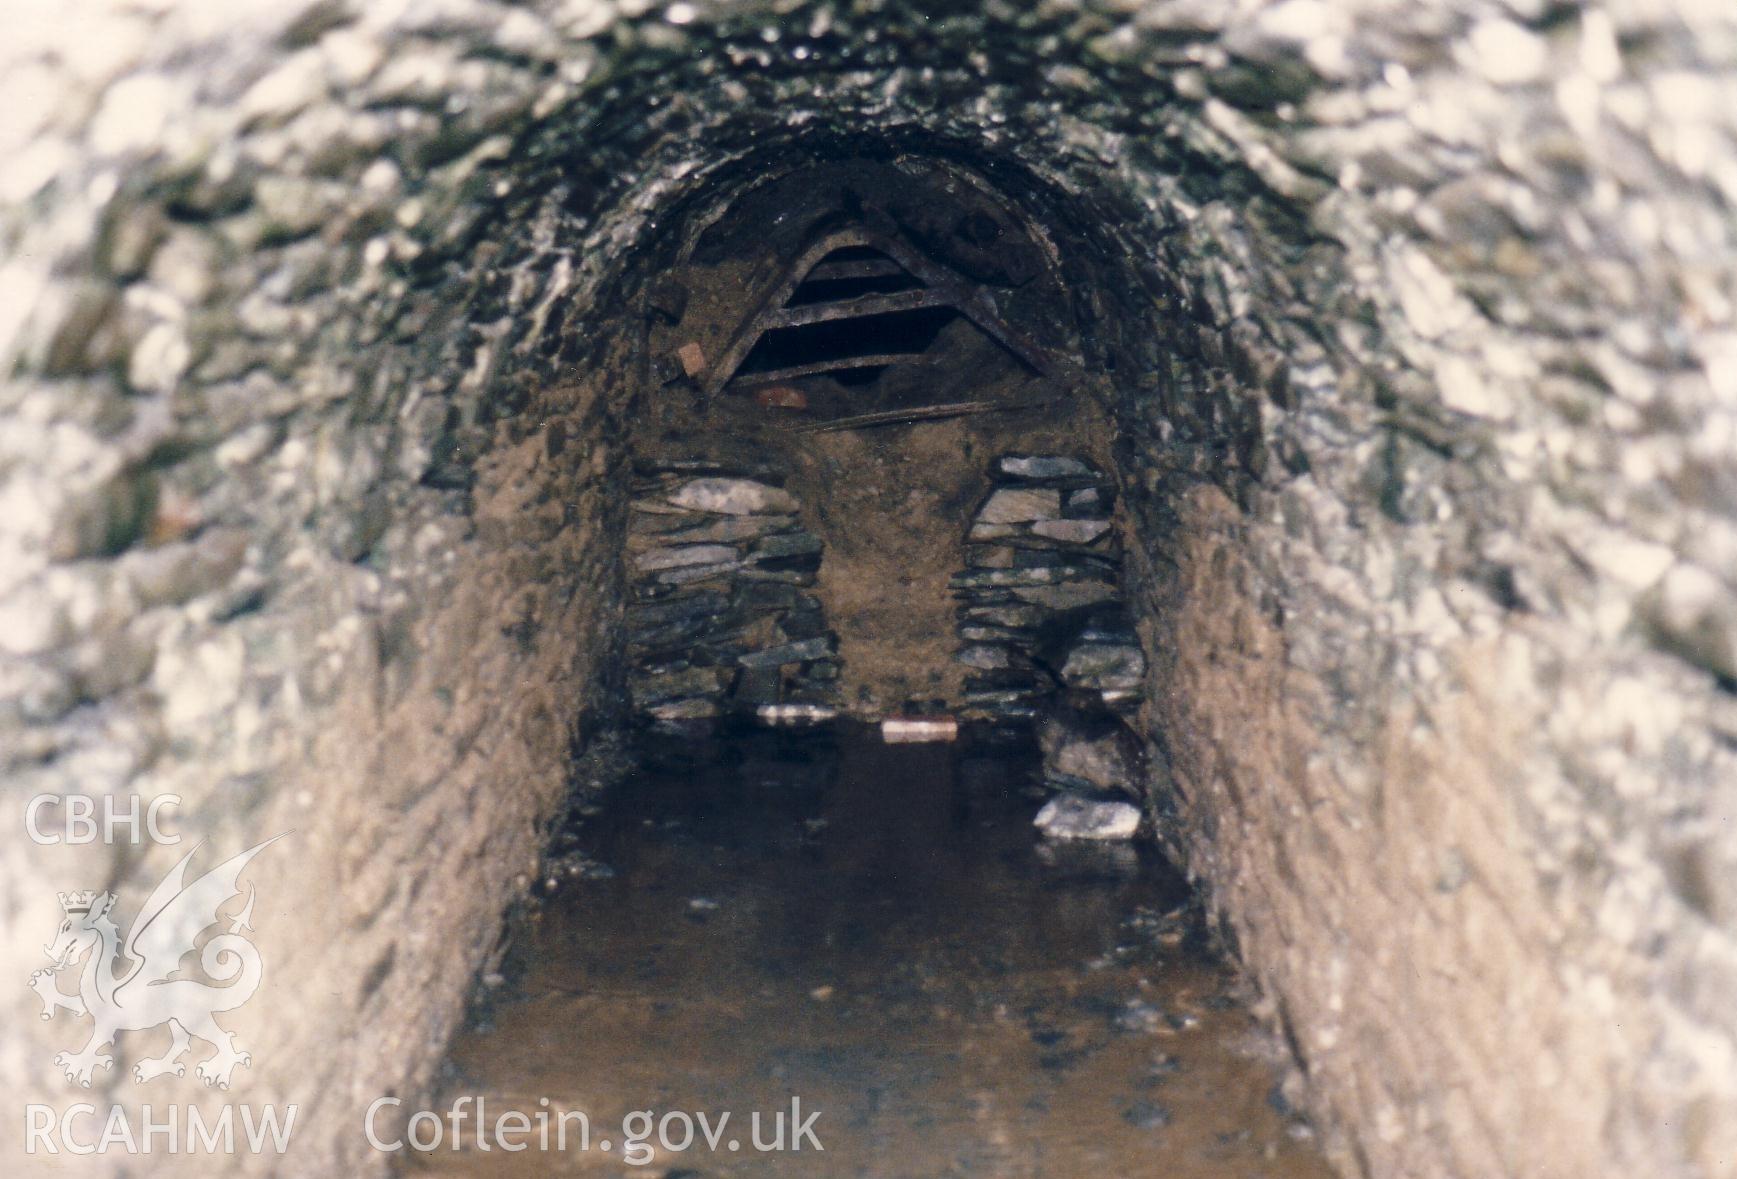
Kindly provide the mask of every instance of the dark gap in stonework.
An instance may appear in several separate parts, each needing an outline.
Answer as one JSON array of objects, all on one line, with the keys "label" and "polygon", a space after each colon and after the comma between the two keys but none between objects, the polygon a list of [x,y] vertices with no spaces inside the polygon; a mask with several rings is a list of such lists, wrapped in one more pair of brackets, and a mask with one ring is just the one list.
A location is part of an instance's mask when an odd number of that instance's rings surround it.
[{"label": "dark gap in stonework", "polygon": [[764,335],[738,371],[740,378],[797,366],[806,366],[833,359],[854,360],[874,356],[916,357],[928,349],[946,326],[960,318],[958,313],[948,308],[925,308],[769,331]]}]

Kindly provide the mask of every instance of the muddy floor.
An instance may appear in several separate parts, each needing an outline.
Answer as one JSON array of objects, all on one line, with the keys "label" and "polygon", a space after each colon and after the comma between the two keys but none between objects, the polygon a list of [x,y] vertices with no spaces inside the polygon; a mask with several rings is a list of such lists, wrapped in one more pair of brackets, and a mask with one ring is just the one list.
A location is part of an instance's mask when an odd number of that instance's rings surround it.
[{"label": "muddy floor", "polygon": [[[1019,745],[887,746],[861,731],[794,738],[764,734],[713,745],[648,749],[644,768],[567,834],[562,880],[522,941],[522,967],[496,986],[501,998],[456,1045],[438,1104],[442,1120],[458,1102],[465,1117],[432,1150],[404,1156],[406,1172],[472,1176],[591,1175],[876,1177],[1003,1176],[1328,1177],[1304,1123],[1286,1112],[1269,1046],[1240,1002],[1235,978],[1209,954],[1189,919],[1183,883],[1143,846],[1045,845],[1029,826],[1039,802],[1035,751]],[[506,1138],[475,1135],[477,1099],[490,1126],[511,1111]]]}]

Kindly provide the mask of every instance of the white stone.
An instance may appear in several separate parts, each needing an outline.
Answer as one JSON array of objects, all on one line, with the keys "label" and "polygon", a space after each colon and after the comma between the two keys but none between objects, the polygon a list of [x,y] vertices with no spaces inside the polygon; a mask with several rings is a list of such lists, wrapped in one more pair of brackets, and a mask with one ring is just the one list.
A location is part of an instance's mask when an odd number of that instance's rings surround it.
[{"label": "white stone", "polygon": [[1438,388],[1443,402],[1447,407],[1456,411],[1494,420],[1507,420],[1513,416],[1514,408],[1512,401],[1496,386],[1482,378],[1473,364],[1462,357],[1450,356],[1439,365],[1437,371]]},{"label": "white stone", "polygon": [[744,515],[764,513],[792,513],[798,509],[797,500],[786,491],[749,479],[722,477],[706,477],[689,481],[667,498],[670,503],[680,507],[729,515]]},{"label": "white stone", "polygon": [[[1668,546],[1640,539],[1614,529],[1598,528],[1575,540],[1575,552],[1602,575],[1631,592],[1639,592],[1653,587],[1675,562],[1675,553]],[[1708,576],[1704,570],[1686,565],[1678,582],[1679,589],[1704,586],[1701,578]]]},{"label": "white stone", "polygon": [[967,666],[983,670],[991,670],[1007,668],[1011,662],[1009,650],[1004,646],[997,644],[972,644],[962,647],[954,656],[955,661]]},{"label": "white stone", "polygon": [[550,15],[550,20],[570,38],[581,39],[592,37],[606,30],[616,17],[612,6],[599,0],[562,0]]},{"label": "white stone", "polygon": [[324,96],[326,83],[326,65],[315,50],[302,50],[259,79],[244,93],[239,102],[239,113],[245,123],[261,119],[281,119],[294,114]]},{"label": "white stone", "polygon": [[1070,651],[1061,672],[1065,681],[1071,684],[1078,682],[1093,686],[1129,689],[1138,687],[1145,670],[1144,654],[1137,645],[1118,643],[1084,643]]},{"label": "white stone", "polygon": [[90,144],[101,155],[158,147],[173,111],[182,106],[184,95],[175,82],[162,74],[140,74],[121,80],[108,90],[90,128]]},{"label": "white stone", "polygon": [[1593,82],[1606,84],[1616,81],[1621,74],[1622,62],[1613,21],[1607,12],[1597,9],[1587,9],[1581,15],[1581,36],[1579,48],[1579,58],[1581,67]]},{"label": "white stone", "polygon": [[267,452],[275,439],[276,432],[272,424],[261,422],[242,429],[217,446],[213,452],[213,458],[219,467],[229,470],[246,465]]},{"label": "white stone", "polygon": [[14,656],[32,656],[48,650],[61,638],[58,622],[61,616],[57,610],[51,596],[41,584],[32,584],[18,589],[0,598],[0,652]]},{"label": "white stone", "polygon": [[1032,525],[1031,530],[1034,534],[1050,539],[1074,543],[1088,543],[1095,540],[1109,530],[1110,521],[1093,519],[1064,520],[1041,520]]},{"label": "white stone", "polygon": [[1388,279],[1397,294],[1407,321],[1415,331],[1426,339],[1435,339],[1471,321],[1475,314],[1471,305],[1430,257],[1417,247],[1406,245],[1396,249],[1389,255]]},{"label": "white stone", "polygon": [[997,465],[1000,472],[1011,477],[1025,479],[1048,479],[1052,478],[1090,476],[1094,471],[1084,463],[1068,456],[1050,455],[1025,455],[1011,454],[1001,458]]},{"label": "white stone", "polygon": [[1060,492],[1054,489],[1005,488],[994,491],[977,515],[977,524],[999,524],[1020,523],[1060,517],[1061,507]]},{"label": "white stone", "polygon": [[1711,571],[1685,563],[1673,567],[1661,581],[1651,612],[1655,626],[1662,631],[1698,665],[1726,676],[1737,675],[1737,608],[1732,607],[1730,588]]},{"label": "white stone", "polygon": [[376,38],[352,29],[336,29],[321,38],[319,47],[324,54],[328,78],[331,84],[342,89],[349,89],[360,85],[373,75],[384,58],[384,48]]},{"label": "white stone", "polygon": [[382,195],[396,192],[402,181],[402,173],[398,165],[389,159],[383,158],[376,160],[365,169],[359,179],[359,185],[362,190],[374,195]]},{"label": "white stone", "polygon": [[640,554],[635,560],[635,567],[642,572],[702,565],[728,563],[738,559],[737,551],[729,545],[694,544],[655,548]]},{"label": "white stone", "polygon": [[1012,586],[1011,593],[1021,601],[1043,606],[1052,610],[1065,610],[1074,609],[1113,599],[1117,592],[1114,586],[1101,582],[1074,582],[1055,585]]},{"label": "white stone", "polygon": [[1466,63],[1495,85],[1519,85],[1536,81],[1544,75],[1548,62],[1548,49],[1541,37],[1510,21],[1493,19],[1480,22],[1473,30],[1467,44]]},{"label": "white stone", "polygon": [[219,262],[217,247],[209,235],[188,229],[177,229],[169,234],[153,255],[147,272],[150,282],[165,291],[183,306],[198,306],[208,298],[214,289]]},{"label": "white stone", "polygon": [[438,44],[426,48],[412,49],[402,48],[388,59],[373,77],[368,93],[372,101],[384,103],[404,103],[444,101],[459,65],[459,50],[450,44]]},{"label": "white stone", "polygon": [[8,155],[6,168],[0,170],[0,201],[22,203],[51,181],[71,160],[74,153],[68,145],[57,139],[41,138]]},{"label": "white stone", "polygon": [[521,56],[550,59],[557,55],[554,48],[561,44],[560,36],[540,17],[521,8],[508,9],[493,31],[494,42],[504,49]]},{"label": "white stone", "polygon": [[232,706],[240,692],[245,666],[245,651],[239,634],[223,633],[191,647],[179,636],[166,638],[160,647],[152,678],[153,685],[163,700],[163,717],[168,728],[178,736],[191,736],[213,718]]},{"label": "white stone", "polygon": [[182,326],[177,323],[164,322],[153,326],[133,349],[128,366],[128,380],[132,387],[140,391],[164,394],[172,392],[185,372],[191,359],[191,350]]},{"label": "white stone", "polygon": [[1059,795],[1045,804],[1034,820],[1034,824],[1049,838],[1109,840],[1125,840],[1133,838],[1140,824],[1140,810],[1130,803],[1118,801],[1099,801],[1072,793]]}]

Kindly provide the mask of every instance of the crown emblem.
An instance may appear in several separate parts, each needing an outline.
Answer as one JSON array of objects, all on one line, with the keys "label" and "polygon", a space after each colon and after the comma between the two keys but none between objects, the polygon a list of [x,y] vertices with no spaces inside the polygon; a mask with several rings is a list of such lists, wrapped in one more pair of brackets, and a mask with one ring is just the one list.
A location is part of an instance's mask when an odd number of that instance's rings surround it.
[{"label": "crown emblem", "polygon": [[95,905],[101,893],[93,890],[79,890],[72,892],[59,892],[58,898],[63,910],[69,915],[88,913]]}]

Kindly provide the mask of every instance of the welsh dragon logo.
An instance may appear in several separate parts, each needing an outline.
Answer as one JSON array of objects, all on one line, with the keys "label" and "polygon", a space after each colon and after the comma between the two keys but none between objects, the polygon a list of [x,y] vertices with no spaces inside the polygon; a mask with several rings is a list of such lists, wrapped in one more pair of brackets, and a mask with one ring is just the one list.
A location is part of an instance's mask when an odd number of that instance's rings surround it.
[{"label": "welsh dragon logo", "polygon": [[[195,1038],[210,1043],[217,1051],[195,1069],[205,1084],[228,1090],[234,1068],[251,1063],[250,1054],[236,1050],[233,1035],[217,1025],[214,1015],[240,1007],[254,994],[262,977],[262,962],[256,946],[240,932],[251,928],[254,893],[249,884],[246,905],[230,920],[228,929],[197,946],[199,935],[220,922],[219,910],[239,894],[238,876],[253,857],[279,838],[280,834],[223,862],[188,886],[183,883],[188,864],[200,847],[188,853],[151,892],[121,944],[119,931],[110,914],[117,898],[110,892],[82,891],[58,894],[65,916],[52,943],[43,947],[53,966],[33,972],[29,984],[43,1002],[42,1020],[52,1019],[60,1007],[95,1021],[83,1050],[58,1054],[54,1060],[70,1081],[89,1088],[95,1069],[113,1067],[113,1057],[104,1052],[119,1032],[151,1029],[167,1022],[171,1036],[170,1048],[161,1056],[136,1062],[132,1075],[141,1083],[169,1073],[183,1077],[187,1068],[181,1060]],[[182,960],[199,948],[202,972],[222,986],[176,976]],[[75,966],[83,958],[76,996],[64,993],[55,982],[56,975]]]}]

